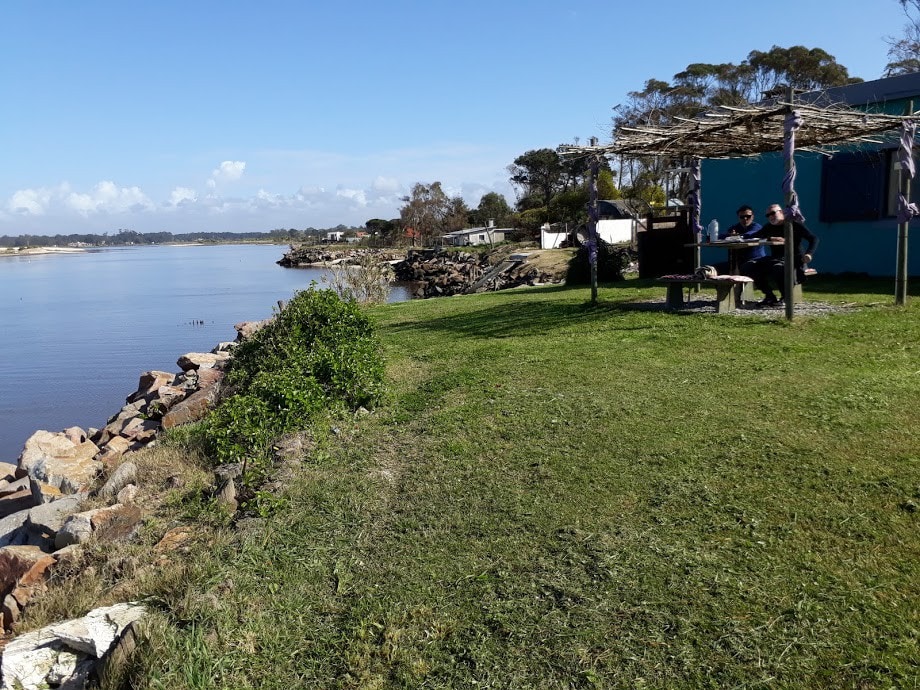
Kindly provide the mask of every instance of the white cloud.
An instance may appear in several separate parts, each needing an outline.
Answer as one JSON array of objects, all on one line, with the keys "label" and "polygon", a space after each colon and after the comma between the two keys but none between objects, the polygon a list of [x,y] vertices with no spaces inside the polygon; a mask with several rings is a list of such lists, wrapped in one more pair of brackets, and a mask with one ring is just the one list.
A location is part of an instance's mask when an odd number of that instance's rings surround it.
[{"label": "white cloud", "polygon": [[348,200],[362,207],[367,205],[367,199],[364,190],[340,188],[335,191],[336,198],[337,197]]},{"label": "white cloud", "polygon": [[184,187],[176,187],[171,192],[169,201],[166,203],[170,207],[177,207],[181,205],[188,205],[192,203],[197,202],[198,198],[197,192],[192,189]]},{"label": "white cloud", "polygon": [[211,179],[216,182],[223,181],[234,181],[238,180],[242,177],[246,167],[246,163],[242,161],[223,161],[211,174]]},{"label": "white cloud", "polygon": [[[461,147],[436,147],[434,155],[431,149],[404,150],[352,157],[313,151],[253,153],[256,162],[224,161],[212,169],[203,168],[207,175],[198,186],[171,185],[149,196],[138,187],[121,187],[109,179],[81,189],[65,183],[56,187],[21,189],[0,200],[0,234],[53,234],[80,231],[101,233],[125,226],[143,233],[166,230],[179,234],[192,228],[205,231],[267,230],[277,227],[333,227],[341,223],[360,226],[372,217],[391,218],[396,216],[409,182],[441,180],[446,193],[461,196],[474,208],[483,194],[492,190],[503,194],[513,204],[513,191],[503,177],[503,167],[480,160],[482,152]],[[451,170],[450,178],[440,174]]]},{"label": "white cloud", "polygon": [[153,207],[152,201],[137,187],[120,188],[112,181],[102,181],[96,185],[92,192],[88,194],[79,194],[72,191],[64,197],[63,202],[67,207],[83,215],[94,213],[119,213],[143,211]]},{"label": "white cloud", "polygon": [[44,189],[28,189],[16,191],[12,196],[7,204],[8,210],[12,213],[17,214],[44,215],[52,197],[52,190]]},{"label": "white cloud", "polygon": [[397,179],[392,177],[378,176],[373,182],[372,187],[373,191],[380,193],[382,195],[394,193],[400,191],[401,187]]}]

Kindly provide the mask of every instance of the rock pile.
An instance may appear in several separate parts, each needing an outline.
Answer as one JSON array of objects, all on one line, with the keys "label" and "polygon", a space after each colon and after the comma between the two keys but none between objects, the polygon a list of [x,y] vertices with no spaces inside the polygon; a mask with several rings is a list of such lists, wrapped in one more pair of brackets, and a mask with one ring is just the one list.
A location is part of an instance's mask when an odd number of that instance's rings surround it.
[{"label": "rock pile", "polygon": [[404,260],[393,266],[398,281],[413,283],[412,296],[423,298],[464,294],[472,292],[507,289],[524,285],[558,282],[556,277],[541,271],[523,260],[509,261],[493,264],[488,256],[464,252],[454,252],[410,251]]},{"label": "rock pile", "polygon": [[402,259],[403,253],[394,251],[362,248],[340,249],[332,249],[321,247],[293,247],[276,263],[284,267],[307,267],[327,265],[335,265],[341,263],[357,263],[359,258],[369,253],[379,257],[381,261],[388,261]]},{"label": "rock pile", "polygon": [[[36,431],[26,442],[15,469],[0,479],[0,622],[5,633],[12,630],[31,598],[45,588],[45,579],[59,563],[66,562],[89,538],[105,544],[133,537],[144,517],[144,508],[136,504],[138,467],[128,458],[131,453],[155,443],[159,431],[201,419],[215,403],[234,342],[221,343],[209,353],[187,353],[176,360],[181,372],[148,371],[141,373],[137,390],[127,397],[126,404],[99,429],[69,428],[59,432]],[[40,631],[13,639],[3,651],[1,687],[81,687],[92,657],[101,658],[99,647],[80,656],[81,646],[56,634]],[[32,662],[10,661],[11,653],[26,659],[54,657],[44,672],[30,675],[22,670]],[[237,323],[238,341],[267,322]],[[91,496],[96,508],[81,510]],[[29,651],[32,643],[45,651]],[[132,608],[128,618],[138,612]]]}]

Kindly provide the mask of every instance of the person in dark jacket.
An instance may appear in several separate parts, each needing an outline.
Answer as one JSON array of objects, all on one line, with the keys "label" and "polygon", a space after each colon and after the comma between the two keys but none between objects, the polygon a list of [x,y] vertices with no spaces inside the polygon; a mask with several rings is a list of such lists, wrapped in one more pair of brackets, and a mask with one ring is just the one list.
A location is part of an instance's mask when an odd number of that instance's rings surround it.
[{"label": "person in dark jacket", "polygon": [[[755,287],[764,293],[765,297],[761,304],[767,306],[775,305],[786,298],[785,291],[785,247],[781,244],[774,244],[771,248],[771,255],[755,262],[752,272]],[[792,221],[796,282],[803,283],[805,266],[810,263],[818,244],[818,238],[808,228],[798,221]],[[750,236],[774,241],[784,241],[784,226],[785,218],[783,208],[778,204],[773,204],[768,207],[766,214],[768,223]],[[773,291],[774,284],[781,293],[778,301]],[[803,242],[807,244],[803,252],[802,248]]]}]

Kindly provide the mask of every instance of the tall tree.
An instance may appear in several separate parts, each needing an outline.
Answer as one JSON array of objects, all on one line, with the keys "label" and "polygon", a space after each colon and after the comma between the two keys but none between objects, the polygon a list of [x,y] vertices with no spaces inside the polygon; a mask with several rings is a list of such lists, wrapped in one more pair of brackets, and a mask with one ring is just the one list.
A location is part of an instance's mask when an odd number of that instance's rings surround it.
[{"label": "tall tree", "polygon": [[[741,64],[725,63],[721,64],[693,63],[674,75],[671,82],[654,79],[647,80],[642,90],[629,92],[626,101],[614,108],[613,130],[626,126],[666,126],[680,118],[693,118],[709,107],[720,105],[741,105],[762,100],[764,94],[784,85],[806,90],[817,90],[862,81],[849,76],[847,68],[837,62],[834,56],[819,48],[796,46],[785,48],[774,45],[769,51],[752,50]],[[663,198],[670,167],[686,168],[686,161],[666,161],[659,157],[631,158],[620,162],[620,184],[624,195],[654,203]],[[679,179],[675,193],[685,197],[688,178],[684,173]],[[920,0],[898,0],[904,3],[917,4]]]},{"label": "tall tree", "polygon": [[412,234],[413,239],[418,238],[424,244],[429,243],[434,236],[444,231],[444,221],[450,210],[450,201],[438,180],[430,184],[416,183],[408,196],[402,197],[404,204],[400,209],[400,217],[403,228]]},{"label": "tall tree", "polygon": [[467,227],[469,222],[469,216],[471,211],[465,201],[460,195],[449,199],[447,208],[444,219],[444,227],[445,231],[450,232],[463,229]]},{"label": "tall tree", "polygon": [[478,207],[470,213],[472,223],[478,226],[486,226],[489,220],[493,220],[498,227],[502,227],[508,220],[512,213],[511,209],[504,196],[495,192],[489,192],[481,197]]},{"label": "tall tree", "polygon": [[893,76],[911,73],[920,71],[920,0],[898,0],[908,21],[904,27],[902,37],[888,39],[889,46],[888,55],[889,61],[886,67],[885,76]]},{"label": "tall tree", "polygon": [[528,151],[515,159],[514,163],[508,167],[511,182],[519,188],[519,199],[535,198],[539,200],[542,206],[548,206],[553,195],[562,188],[563,180],[563,167],[558,154],[555,150],[547,148]]}]

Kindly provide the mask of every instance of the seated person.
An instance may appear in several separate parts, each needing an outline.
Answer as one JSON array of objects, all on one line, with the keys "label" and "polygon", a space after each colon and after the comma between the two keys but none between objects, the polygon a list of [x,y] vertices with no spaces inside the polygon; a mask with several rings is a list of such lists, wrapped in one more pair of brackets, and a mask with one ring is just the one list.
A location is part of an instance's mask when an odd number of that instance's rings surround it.
[{"label": "seated person", "polygon": [[[747,239],[757,239],[752,236],[763,227],[753,220],[754,216],[753,209],[748,205],[742,205],[737,210],[738,222],[729,227],[724,234],[719,233],[721,239],[731,236],[741,236]],[[753,274],[744,272],[748,262],[756,261],[766,256],[766,248],[760,245],[731,251],[738,252],[736,265],[740,265],[739,273],[753,278]],[[729,262],[724,262],[716,265],[719,274],[727,273],[731,271]]]},{"label": "seated person", "polygon": [[[765,297],[760,304],[766,306],[775,305],[786,299],[785,290],[785,249],[783,244],[771,246],[771,255],[750,263],[743,268],[752,272],[744,274],[753,278],[755,287],[763,292]],[[818,238],[801,223],[792,220],[794,251],[794,260],[796,271],[796,282],[801,283],[804,279],[804,266],[812,261],[813,254],[818,245]],[[778,204],[773,204],[768,207],[766,215],[768,223],[759,230],[751,234],[751,237],[783,241],[785,216],[782,207]],[[779,301],[773,291],[773,284],[780,291]],[[801,246],[803,241],[808,243],[803,253]]]}]

